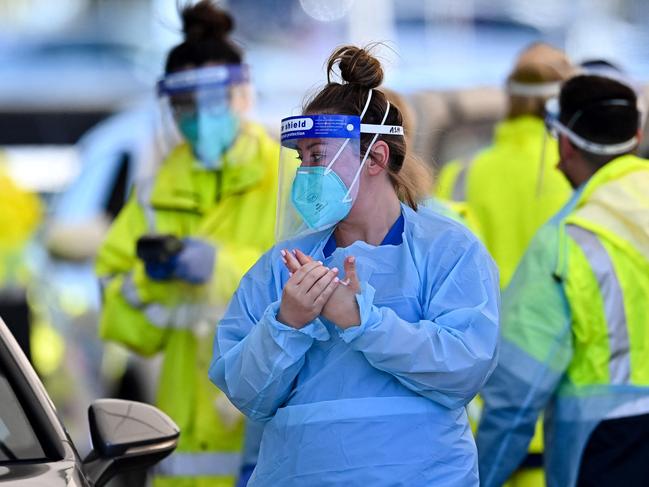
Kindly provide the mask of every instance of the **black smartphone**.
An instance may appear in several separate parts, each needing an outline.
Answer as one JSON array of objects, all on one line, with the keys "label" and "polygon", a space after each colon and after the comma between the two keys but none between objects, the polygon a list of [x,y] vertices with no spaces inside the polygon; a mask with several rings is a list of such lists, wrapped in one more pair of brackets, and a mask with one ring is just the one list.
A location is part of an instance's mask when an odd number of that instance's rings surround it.
[{"label": "black smartphone", "polygon": [[139,238],[136,245],[136,255],[145,262],[157,262],[164,263],[168,261],[182,250],[183,246],[182,241],[173,235],[167,234],[161,234],[157,235],[146,235]]}]

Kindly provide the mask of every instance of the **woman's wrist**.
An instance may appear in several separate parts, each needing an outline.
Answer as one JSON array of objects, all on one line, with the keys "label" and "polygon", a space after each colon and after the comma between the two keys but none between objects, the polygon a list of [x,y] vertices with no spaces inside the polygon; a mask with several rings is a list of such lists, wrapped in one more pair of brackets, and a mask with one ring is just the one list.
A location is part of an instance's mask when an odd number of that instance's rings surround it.
[{"label": "woman's wrist", "polygon": [[334,323],[339,328],[344,330],[355,326],[359,326],[361,320],[359,307],[354,295],[351,295],[349,301],[340,309],[335,310],[333,314],[335,315],[328,319]]},{"label": "woman's wrist", "polygon": [[280,309],[276,316],[277,321],[286,326],[293,328],[297,330],[304,328],[309,322],[302,323],[298,320],[287,317],[282,313],[281,306]]}]

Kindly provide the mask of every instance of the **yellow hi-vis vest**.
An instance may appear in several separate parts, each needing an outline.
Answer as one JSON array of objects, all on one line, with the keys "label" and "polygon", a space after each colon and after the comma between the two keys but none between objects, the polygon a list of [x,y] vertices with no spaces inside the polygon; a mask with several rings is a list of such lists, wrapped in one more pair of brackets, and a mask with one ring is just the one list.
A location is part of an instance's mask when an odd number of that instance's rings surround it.
[{"label": "yellow hi-vis vest", "polygon": [[649,162],[632,155],[625,155],[612,160],[597,171],[556,217],[539,231],[504,296],[499,364],[482,392],[485,399],[485,409],[478,434],[481,482],[488,486],[501,485],[517,466],[538,414],[544,412],[545,453],[544,457],[547,486],[568,487],[576,484],[583,452],[591,433],[602,420],[649,414],[649,362],[645,359],[649,345],[649,204]]},{"label": "yellow hi-vis vest", "polygon": [[575,481],[580,458],[591,432],[602,419],[649,414],[649,362],[647,355],[649,344],[649,162],[627,154],[612,161],[596,172],[586,186],[574,211],[566,218],[563,228],[565,242],[557,273],[562,279],[572,318],[573,355],[564,378],[559,385],[554,413],[551,420],[553,435],[547,438],[548,469],[559,473],[556,484]]},{"label": "yellow hi-vis vest", "polygon": [[[595,175],[581,197],[588,202],[566,218],[565,231],[570,237],[563,265],[567,266],[565,288],[573,316],[573,335],[575,355],[568,370],[571,388],[599,384],[623,384],[649,386],[649,363],[646,352],[649,347],[649,162],[632,156],[624,156],[608,164]],[[599,185],[597,179],[608,178],[607,184]]]},{"label": "yellow hi-vis vest", "polygon": [[[209,380],[207,372],[211,360],[214,331],[218,320],[242,276],[274,242],[274,230],[278,172],[279,146],[257,125],[245,123],[234,145],[224,156],[224,165],[221,171],[207,171],[198,166],[187,144],[179,145],[169,156],[152,182],[138,187],[114,223],[99,253],[97,268],[105,292],[99,332],[104,339],[116,341],[143,355],[164,354],[156,404],[180,426],[181,434],[177,451],[159,465],[154,485],[185,486],[232,486],[238,473],[243,437],[243,421],[239,418],[233,422],[226,398]],[[212,280],[207,285],[193,285],[180,280],[152,281],[146,275],[143,264],[135,255],[137,238],[147,233],[172,234],[180,238],[191,236],[212,243],[216,249],[216,261]]]}]

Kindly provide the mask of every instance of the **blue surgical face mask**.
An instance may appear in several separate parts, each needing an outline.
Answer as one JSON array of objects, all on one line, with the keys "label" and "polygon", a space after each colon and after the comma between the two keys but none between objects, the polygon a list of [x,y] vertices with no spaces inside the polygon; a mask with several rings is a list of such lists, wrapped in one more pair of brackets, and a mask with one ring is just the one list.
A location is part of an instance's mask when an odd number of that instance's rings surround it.
[{"label": "blue surgical face mask", "polygon": [[322,229],[335,224],[344,219],[350,212],[352,205],[352,200],[347,197],[348,189],[336,172],[321,166],[314,166],[310,167],[300,167],[297,171],[292,187],[291,194],[293,205],[304,221],[312,229]]},{"label": "blue surgical face mask", "polygon": [[205,169],[219,169],[222,165],[222,155],[231,147],[235,140],[239,129],[239,119],[228,110],[217,113],[199,111],[194,114],[182,117],[177,123],[180,131],[191,146],[195,156]]}]

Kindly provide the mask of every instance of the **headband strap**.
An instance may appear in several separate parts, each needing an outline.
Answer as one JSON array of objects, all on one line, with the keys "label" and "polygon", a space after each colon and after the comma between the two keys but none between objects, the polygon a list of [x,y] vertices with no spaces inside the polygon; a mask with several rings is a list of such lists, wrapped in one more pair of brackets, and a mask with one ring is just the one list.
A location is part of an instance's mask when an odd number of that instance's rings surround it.
[{"label": "headband strap", "polygon": [[516,96],[531,97],[540,97],[547,98],[558,95],[561,87],[561,82],[529,83],[523,83],[515,81],[509,81],[506,86],[506,90],[508,94]]}]

